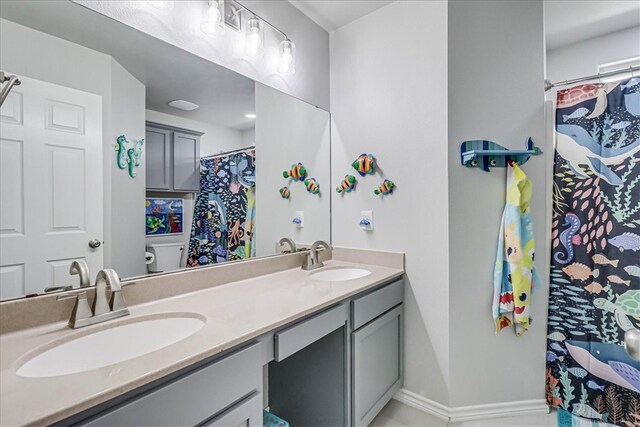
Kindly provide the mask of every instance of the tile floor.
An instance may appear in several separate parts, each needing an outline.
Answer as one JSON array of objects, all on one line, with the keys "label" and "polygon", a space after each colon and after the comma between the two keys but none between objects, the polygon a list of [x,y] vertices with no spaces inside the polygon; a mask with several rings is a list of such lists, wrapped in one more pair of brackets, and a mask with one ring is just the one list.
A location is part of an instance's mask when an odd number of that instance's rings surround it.
[{"label": "tile floor", "polygon": [[443,427],[447,426],[458,427],[552,427],[557,426],[556,420],[557,416],[554,410],[549,414],[537,414],[526,416],[489,419],[449,423],[438,418],[403,404],[395,400],[391,400],[372,422],[369,427]]}]

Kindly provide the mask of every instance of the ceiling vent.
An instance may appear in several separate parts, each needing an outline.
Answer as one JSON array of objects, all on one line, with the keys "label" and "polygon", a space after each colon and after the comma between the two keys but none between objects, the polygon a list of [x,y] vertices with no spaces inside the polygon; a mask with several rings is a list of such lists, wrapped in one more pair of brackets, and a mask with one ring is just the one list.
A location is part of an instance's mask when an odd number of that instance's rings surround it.
[{"label": "ceiling vent", "polygon": [[169,101],[168,105],[174,108],[179,109],[185,111],[191,111],[196,109],[199,108],[199,105],[183,100],[175,100],[170,102]]}]

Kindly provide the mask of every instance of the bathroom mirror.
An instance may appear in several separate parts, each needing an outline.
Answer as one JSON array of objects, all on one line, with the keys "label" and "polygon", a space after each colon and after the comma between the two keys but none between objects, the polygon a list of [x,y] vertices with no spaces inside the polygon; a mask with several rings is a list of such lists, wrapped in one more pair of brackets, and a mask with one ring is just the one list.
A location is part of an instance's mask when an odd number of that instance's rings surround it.
[{"label": "bathroom mirror", "polygon": [[[236,73],[70,1],[3,1],[0,10],[0,69],[21,79],[1,107],[0,246],[0,299],[4,300],[80,286],[80,276],[69,273],[72,262],[87,263],[91,283],[100,269],[113,267],[122,279],[272,255],[290,249],[277,243],[283,237],[290,237],[303,246],[320,239],[330,240],[329,162],[330,156],[330,113]],[[283,177],[283,172],[299,176],[298,162],[305,166],[306,176],[321,186],[319,194],[299,179]],[[148,9],[150,2],[137,2]]]}]

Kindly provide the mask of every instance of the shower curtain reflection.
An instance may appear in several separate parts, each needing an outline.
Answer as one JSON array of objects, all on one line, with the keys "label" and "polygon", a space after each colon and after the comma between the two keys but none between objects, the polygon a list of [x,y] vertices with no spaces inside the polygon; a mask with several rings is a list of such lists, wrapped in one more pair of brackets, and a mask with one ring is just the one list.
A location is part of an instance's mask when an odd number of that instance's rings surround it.
[{"label": "shower curtain reflection", "polygon": [[243,259],[255,256],[254,232],[255,222],[255,149],[211,158],[201,158],[200,191],[196,197],[187,263],[187,267],[192,267]]}]

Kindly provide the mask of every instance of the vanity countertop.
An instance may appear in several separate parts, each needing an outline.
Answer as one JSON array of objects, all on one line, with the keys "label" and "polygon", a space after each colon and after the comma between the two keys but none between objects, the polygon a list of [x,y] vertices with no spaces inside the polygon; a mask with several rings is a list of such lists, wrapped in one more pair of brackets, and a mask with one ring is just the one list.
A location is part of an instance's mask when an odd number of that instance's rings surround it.
[{"label": "vanity countertop", "polygon": [[[326,263],[326,267],[363,267],[372,273],[359,279],[334,282],[321,282],[308,278],[309,272],[296,268],[217,286],[190,293],[130,307],[131,316],[76,330],[69,329],[65,321],[0,335],[0,411],[2,425],[38,425],[54,423],[219,353],[385,282],[403,275],[402,269],[365,264],[357,264],[334,260]],[[95,370],[55,377],[41,378],[27,378],[16,375],[16,371],[23,363],[42,351],[52,343],[111,327],[117,324],[135,321],[148,316],[159,317],[175,315],[181,313],[192,313],[206,319],[206,325],[195,334],[170,346],[127,361]]]}]

